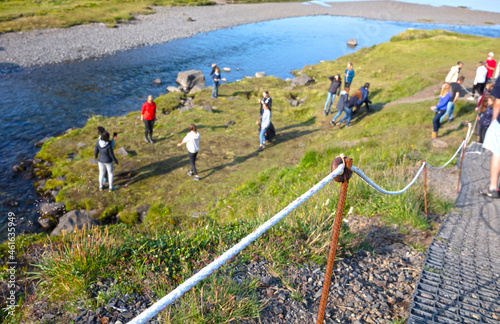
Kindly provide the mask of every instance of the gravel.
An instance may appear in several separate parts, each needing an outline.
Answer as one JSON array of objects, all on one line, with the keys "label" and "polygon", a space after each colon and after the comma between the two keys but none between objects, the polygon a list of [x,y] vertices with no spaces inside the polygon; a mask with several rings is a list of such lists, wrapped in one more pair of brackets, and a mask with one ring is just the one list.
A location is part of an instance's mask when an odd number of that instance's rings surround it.
[{"label": "gravel", "polygon": [[460,25],[478,25],[485,26],[484,22],[493,21],[500,21],[500,14],[449,7],[436,7],[387,1],[376,1],[372,2],[353,2],[346,6],[344,3],[330,3],[330,7],[309,3],[275,3],[224,5],[197,7],[156,7],[157,13],[152,15],[138,16],[132,22],[120,25],[116,28],[108,28],[104,23],[79,26],[63,29],[52,29],[0,34],[0,70],[12,68],[20,66],[24,67],[67,62],[99,57],[134,48],[162,43],[179,38],[189,37],[199,33],[245,24],[290,17],[324,15],[360,17],[383,20],[416,22],[429,21],[433,23]]}]

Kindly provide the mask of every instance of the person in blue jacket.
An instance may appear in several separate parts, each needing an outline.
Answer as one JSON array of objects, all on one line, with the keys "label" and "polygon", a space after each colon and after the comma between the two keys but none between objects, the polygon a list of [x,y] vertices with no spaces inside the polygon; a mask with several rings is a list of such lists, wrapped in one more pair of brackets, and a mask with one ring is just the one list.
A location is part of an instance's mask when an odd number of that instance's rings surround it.
[{"label": "person in blue jacket", "polygon": [[356,106],[356,110],[355,112],[359,111],[362,105],[365,104],[368,113],[370,111],[370,107],[369,104],[373,103],[368,99],[370,83],[366,82],[364,86],[359,89],[361,92],[361,100],[359,100]]},{"label": "person in blue jacket", "polygon": [[328,78],[331,82],[330,88],[329,88],[326,101],[324,108],[324,114],[327,115],[330,113],[331,107],[335,99],[335,97],[339,95],[341,86],[341,81],[340,76],[338,73],[337,75],[328,77]]},{"label": "person in blue jacket", "polygon": [[435,106],[430,107],[430,109],[436,112],[435,116],[433,119],[433,129],[432,138],[436,138],[437,137],[439,128],[441,124],[440,123],[440,118],[446,113],[447,109],[448,102],[450,101],[451,97],[450,89],[450,84],[448,83],[443,83],[438,104]]},{"label": "person in blue jacket", "polygon": [[345,114],[343,118],[341,119],[337,125],[340,127],[341,123],[346,122],[346,126],[344,127],[350,127],[350,122],[352,118],[352,113],[353,109],[358,101],[361,99],[361,91],[358,89],[352,97],[347,101],[343,110],[344,110]]},{"label": "person in blue jacket", "polygon": [[344,87],[346,88],[350,88],[351,86],[352,81],[355,75],[355,73],[353,69],[353,63],[349,62],[345,71],[344,76]]},{"label": "person in blue jacket", "polygon": [[215,68],[215,72],[212,74],[213,86],[212,98],[217,98],[218,96],[218,91],[219,85],[221,78],[220,72],[220,68],[216,67]]}]

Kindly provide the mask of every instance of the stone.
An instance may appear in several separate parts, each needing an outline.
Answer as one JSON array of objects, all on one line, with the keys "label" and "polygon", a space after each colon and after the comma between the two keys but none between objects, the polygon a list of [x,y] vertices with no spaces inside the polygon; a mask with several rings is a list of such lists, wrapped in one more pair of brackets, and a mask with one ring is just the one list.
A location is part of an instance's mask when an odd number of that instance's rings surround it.
[{"label": "stone", "polygon": [[231,120],[227,122],[223,125],[226,127],[226,128],[231,126],[235,124],[235,121]]},{"label": "stone", "polygon": [[300,103],[299,100],[293,99],[291,100],[289,100],[289,102],[292,107],[296,107],[299,106]]},{"label": "stone", "polygon": [[231,68],[227,67],[224,67],[222,70],[225,72],[231,72]]},{"label": "stone", "polygon": [[315,297],[316,299],[321,297],[322,293],[322,289],[318,290],[314,295],[314,299]]},{"label": "stone", "polygon": [[16,173],[20,173],[24,170],[23,169],[20,165],[14,165],[13,168],[13,172]]},{"label": "stone", "polygon": [[47,137],[43,138],[43,139],[36,142],[35,142],[34,146],[35,144],[35,147],[40,147],[46,142],[50,140],[50,138],[48,137]]},{"label": "stone", "polygon": [[153,83],[157,85],[161,85],[162,82],[161,79],[158,78],[154,80]]},{"label": "stone", "polygon": [[358,44],[357,39],[350,39],[347,41],[347,45],[350,46],[357,46]]},{"label": "stone", "polygon": [[121,147],[115,152],[118,154],[124,156],[124,157],[129,155],[129,154],[125,148],[126,147]]},{"label": "stone", "polygon": [[285,82],[290,82],[293,80],[291,78],[287,78],[286,77]]},{"label": "stone", "polygon": [[291,85],[293,86],[297,86],[297,85],[301,86],[305,86],[310,85],[313,81],[313,79],[306,74],[303,74],[294,78],[293,79]]},{"label": "stone", "polygon": [[54,199],[55,200],[60,191],[58,190],[51,190],[50,193],[51,195]]},{"label": "stone", "polygon": [[183,71],[179,72],[176,81],[186,92],[189,92],[193,87],[197,85],[198,86],[204,88],[206,83],[205,78],[202,72],[203,71],[195,70],[189,70],[187,71]]},{"label": "stone", "polygon": [[3,202],[2,205],[10,207],[15,207],[19,206],[19,202],[16,200],[10,200]]},{"label": "stone", "polygon": [[196,85],[189,91],[189,95],[190,94],[196,93],[201,91],[206,87],[202,87],[198,85]]},{"label": "stone", "polygon": [[96,214],[97,211],[78,210],[74,210],[67,213],[60,218],[59,223],[56,227],[51,233],[52,237],[53,236],[61,235],[63,231],[70,233],[74,231],[75,227],[79,229],[83,228],[84,226],[88,229],[94,226],[99,225],[99,221],[92,216]]},{"label": "stone", "polygon": [[181,112],[181,113],[189,111],[193,109],[193,107],[191,106],[186,106],[178,110]]},{"label": "stone", "polygon": [[58,181],[62,181],[62,182],[66,181],[66,177],[64,175],[60,176],[56,177],[56,178]]},{"label": "stone", "polygon": [[140,222],[144,222],[144,219],[145,221],[149,209],[151,205],[150,204],[146,204],[138,207],[134,209],[138,214],[139,216],[139,220]]},{"label": "stone", "polygon": [[207,212],[195,212],[190,215],[190,216],[194,218],[197,218],[201,216],[206,216],[207,214]]},{"label": "stone", "polygon": [[65,207],[64,203],[60,202],[56,202],[58,203],[45,203],[41,205],[38,212],[43,216],[56,216],[64,214],[66,210]]},{"label": "stone", "polygon": [[260,78],[266,77],[266,72],[256,72],[255,75],[255,77]]},{"label": "stone", "polygon": [[57,316],[50,314],[47,314],[43,315],[43,320],[47,320],[48,321],[52,320]]},{"label": "stone", "polygon": [[449,145],[445,142],[441,140],[437,139],[433,139],[432,138],[431,143],[433,146],[433,147],[441,149],[447,148]]},{"label": "stone", "polygon": [[50,230],[56,226],[56,222],[55,219],[49,216],[45,216],[47,217],[39,217],[38,220],[37,220],[40,226],[41,227],[45,230]]},{"label": "stone", "polygon": [[205,111],[213,113],[213,109],[211,105],[202,105],[204,106],[200,106],[199,108],[205,110]]},{"label": "stone", "polygon": [[33,164],[36,164],[34,165],[42,163],[42,160],[38,158],[36,158],[33,160]]},{"label": "stone", "polygon": [[221,81],[223,82],[227,82],[227,79],[226,78],[222,78]]},{"label": "stone", "polygon": [[182,91],[178,88],[173,86],[167,86],[166,90],[169,92],[180,92]]},{"label": "stone", "polygon": [[74,128],[69,128],[61,134],[63,136],[69,134],[73,129]]},{"label": "stone", "polygon": [[79,148],[80,148],[85,146],[86,144],[87,143],[80,142],[75,145]]}]

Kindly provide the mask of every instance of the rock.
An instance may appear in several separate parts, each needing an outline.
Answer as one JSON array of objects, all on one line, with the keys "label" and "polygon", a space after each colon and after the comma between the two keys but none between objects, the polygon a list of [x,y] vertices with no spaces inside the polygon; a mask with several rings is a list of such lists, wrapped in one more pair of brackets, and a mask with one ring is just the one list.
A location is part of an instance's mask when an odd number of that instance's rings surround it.
[{"label": "rock", "polygon": [[153,83],[157,85],[161,85],[162,82],[161,79],[158,78],[154,80]]},{"label": "rock", "polygon": [[56,177],[56,180],[64,182],[65,180],[66,182],[66,177],[63,175],[61,176]]},{"label": "rock", "polygon": [[304,104],[307,98],[307,95],[306,95],[300,99],[300,104]]},{"label": "rock", "polygon": [[207,214],[207,212],[195,212],[193,213],[189,216],[196,218],[202,216],[206,216]]},{"label": "rock", "polygon": [[2,205],[10,207],[15,207],[19,206],[19,202],[16,200],[10,200],[3,202]]},{"label": "rock", "polygon": [[86,144],[87,143],[80,142],[75,145],[79,148],[80,148],[85,146]]},{"label": "rock", "polygon": [[20,165],[14,165],[13,168],[12,167],[14,173],[20,173],[24,170],[23,169]]},{"label": "rock", "polygon": [[347,41],[347,45],[350,46],[354,46],[354,47],[358,45],[358,43],[356,39],[350,39]]},{"label": "rock", "polygon": [[260,78],[266,77],[266,73],[264,72],[256,72],[255,75],[255,77]]},{"label": "rock", "polygon": [[322,289],[320,289],[314,294],[314,298],[316,299],[321,297],[322,293]]},{"label": "rock", "polygon": [[54,200],[56,200],[57,197],[60,191],[58,190],[51,190],[50,193]]},{"label": "rock", "polygon": [[432,139],[431,143],[433,146],[433,147],[441,149],[447,148],[449,145],[445,142],[441,140],[437,139]]},{"label": "rock", "polygon": [[226,82],[228,80],[226,78],[222,78],[221,80],[222,82]]},{"label": "rock", "polygon": [[37,165],[38,164],[42,163],[42,160],[38,158],[36,158],[33,160],[33,164]]},{"label": "rock", "polygon": [[56,202],[58,203],[45,203],[41,205],[38,212],[43,216],[56,216],[64,214],[66,210],[65,207],[64,203],[60,202]]},{"label": "rock", "polygon": [[89,162],[90,165],[98,165],[98,161],[93,158],[90,158],[88,162]]},{"label": "rock", "polygon": [[61,134],[63,136],[64,136],[70,133],[73,129],[74,128],[70,128],[68,129]]},{"label": "rock", "polygon": [[96,213],[96,211],[78,210],[74,210],[67,213],[59,219],[59,223],[55,229],[51,233],[52,236],[61,235],[63,231],[70,233],[74,231],[75,227],[79,229],[83,228],[84,226],[89,229],[93,226],[99,225],[98,220],[91,216]]},{"label": "rock", "polygon": [[226,122],[224,125],[226,128],[231,126],[235,124],[235,121],[229,120],[231,121]]},{"label": "rock", "polygon": [[296,107],[299,106],[300,103],[299,100],[293,99],[291,100],[289,100],[289,102],[292,107]]},{"label": "rock", "polygon": [[191,106],[186,106],[178,110],[181,112],[181,113],[189,111],[193,109],[193,107]]},{"label": "rock", "polygon": [[167,86],[166,90],[169,92],[180,92],[182,91],[178,88],[173,86]]},{"label": "rock", "polygon": [[55,227],[56,226],[56,222],[54,218],[49,216],[44,216],[46,217],[39,217],[38,220],[39,225],[45,230],[48,231]]},{"label": "rock", "polygon": [[139,216],[139,221],[143,223],[147,215],[149,209],[151,205],[147,204],[138,207],[134,209],[138,214]]},{"label": "rock", "polygon": [[43,316],[43,320],[49,321],[55,318],[57,316],[50,314],[46,314],[44,315]]},{"label": "rock", "polygon": [[188,22],[194,22],[195,20],[193,18],[189,17],[185,20]]},{"label": "rock", "polygon": [[289,91],[293,90],[293,86],[288,86],[284,88],[285,91]]},{"label": "rock", "polygon": [[224,67],[222,70],[225,72],[231,72],[231,68],[227,67]]},{"label": "rock", "polygon": [[299,145],[299,147],[303,147],[307,145],[306,144],[302,142],[300,142]]},{"label": "rock", "polygon": [[118,154],[124,156],[124,157],[129,155],[129,154],[125,148],[126,147],[121,147],[115,152]]},{"label": "rock", "polygon": [[313,81],[313,79],[306,74],[303,74],[299,76],[294,78],[292,81],[291,85],[294,86],[298,86],[296,85],[302,86],[306,86],[312,83]]},{"label": "rock", "polygon": [[44,138],[41,140],[34,143],[35,147],[40,147],[46,142],[50,140],[49,136]]},{"label": "rock", "polygon": [[25,169],[31,167],[33,164],[33,160],[31,159],[26,159],[24,160],[20,163],[20,167],[21,166]]},{"label": "rock", "polygon": [[195,85],[189,92],[189,94],[192,94],[203,90],[206,87],[202,87],[198,85]]},{"label": "rock", "polygon": [[293,80],[290,78],[286,78],[285,80],[286,82],[290,82]]},{"label": "rock", "polygon": [[213,112],[213,109],[211,105],[202,105],[204,106],[200,106],[199,108],[204,110],[208,112]]},{"label": "rock", "polygon": [[203,71],[193,70],[187,70],[189,71],[185,71],[179,72],[176,81],[186,92],[188,92],[196,85],[203,88],[205,87],[205,78],[202,72]]}]

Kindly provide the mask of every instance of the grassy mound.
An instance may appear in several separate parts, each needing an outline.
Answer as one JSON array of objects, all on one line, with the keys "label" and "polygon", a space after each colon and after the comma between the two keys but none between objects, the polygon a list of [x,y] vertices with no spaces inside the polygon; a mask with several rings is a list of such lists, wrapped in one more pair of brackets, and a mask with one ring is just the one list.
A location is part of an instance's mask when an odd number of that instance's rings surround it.
[{"label": "grassy mound", "polygon": [[[118,213],[122,224],[52,238],[42,234],[21,236],[18,240],[19,257],[27,258],[34,251],[46,251],[35,260],[34,277],[28,281],[39,283],[27,295],[16,322],[32,318],[37,310],[30,306],[39,301],[46,301],[69,319],[82,306],[98,307],[118,293],[137,292],[160,297],[255,228],[329,173],[331,160],[341,152],[352,158],[355,164],[385,189],[394,190],[402,188],[413,175],[422,159],[436,165],[445,162],[457,148],[467,130],[461,120],[474,120],[474,107],[470,102],[460,101],[455,110],[457,122],[444,126],[440,136],[450,147],[438,150],[430,141],[433,113],[428,109],[435,101],[385,106],[388,102],[414,94],[430,85],[439,84],[456,58],[448,54],[458,51],[466,66],[474,66],[478,54],[500,45],[500,40],[468,36],[441,31],[407,31],[387,43],[364,49],[335,61],[305,67],[302,71],[318,80],[310,86],[290,89],[285,81],[272,77],[246,80],[221,86],[219,99],[211,99],[209,89],[192,96],[196,105],[213,105],[214,114],[198,108],[183,113],[172,109],[179,101],[179,94],[172,93],[158,99],[158,104],[168,115],[160,115],[155,127],[155,145],[143,142],[143,128],[138,111],[122,117],[90,119],[87,125],[64,136],[52,139],[43,146],[38,156],[52,162],[50,186],[64,186],[56,199],[65,203],[67,208],[99,209],[102,219]],[[307,262],[325,263],[339,185],[330,184],[238,256],[233,262],[243,262],[263,258],[274,263],[276,267]],[[217,322],[258,316],[261,306],[255,297],[255,282],[238,283],[213,277],[202,284],[162,315],[168,323],[186,317],[196,322]],[[418,184],[401,196],[386,196],[376,193],[355,176],[350,184],[345,209],[364,216],[381,215],[386,224],[396,224],[401,231],[430,230],[432,225],[423,216],[423,189]],[[332,128],[322,111],[329,83],[326,76],[342,72],[348,60],[354,62],[356,71],[353,87],[358,88],[367,81],[371,83],[371,100],[375,103],[373,113],[366,114],[364,110],[356,115],[347,129]],[[131,154],[126,157],[117,156],[121,164],[115,170],[118,191],[111,193],[97,191],[97,166],[90,166],[98,125],[120,133],[116,149],[125,146]],[[269,90],[273,100],[273,122],[279,135],[263,153],[256,153],[258,138],[255,122],[259,113],[258,99],[263,90]],[[198,168],[201,181],[195,183],[186,175],[189,165],[185,149],[176,148],[192,121],[200,128],[201,140]],[[216,309],[208,314],[199,312],[199,296],[241,296],[239,305],[223,302],[240,312],[231,314],[225,309]],[[347,225],[343,223],[339,254],[347,255],[367,246],[363,239],[351,233]],[[91,296],[93,286],[103,278],[113,278],[116,283],[105,295]],[[438,199],[431,193],[430,208],[432,213],[445,213],[452,204]],[[131,225],[138,218],[133,209],[146,203],[152,205],[143,225]],[[288,99],[303,99],[304,105],[291,108]],[[206,212],[197,218],[188,217],[194,212]],[[59,175],[66,175],[66,182],[56,182]],[[6,247],[1,245],[0,254],[5,254]],[[221,271],[231,271],[229,265]]]}]

